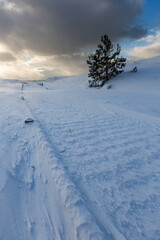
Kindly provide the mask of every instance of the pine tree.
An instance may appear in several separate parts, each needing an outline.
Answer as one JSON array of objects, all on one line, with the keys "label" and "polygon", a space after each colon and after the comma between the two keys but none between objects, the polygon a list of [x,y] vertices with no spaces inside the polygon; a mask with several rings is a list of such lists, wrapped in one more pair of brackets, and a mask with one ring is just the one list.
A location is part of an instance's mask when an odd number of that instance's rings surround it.
[{"label": "pine tree", "polygon": [[101,37],[101,42],[102,43],[98,44],[98,48],[95,52],[95,53],[90,55],[88,58],[87,63],[89,66],[89,72],[88,76],[94,80],[89,80],[89,86],[92,87],[97,87],[102,86],[110,79],[118,74],[123,72],[123,68],[125,67],[126,63],[126,59],[124,58],[120,58],[118,57],[120,53],[121,49],[121,48],[118,43],[117,45],[117,49],[113,54],[113,45],[107,35],[105,35]]}]

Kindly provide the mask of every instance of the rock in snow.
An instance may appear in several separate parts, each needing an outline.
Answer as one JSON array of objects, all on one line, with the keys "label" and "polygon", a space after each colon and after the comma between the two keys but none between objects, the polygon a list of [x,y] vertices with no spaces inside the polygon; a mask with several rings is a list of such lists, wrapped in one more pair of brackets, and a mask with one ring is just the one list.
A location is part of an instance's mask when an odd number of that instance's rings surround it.
[{"label": "rock in snow", "polygon": [[25,123],[29,123],[34,122],[34,119],[30,118],[27,118],[25,121]]}]

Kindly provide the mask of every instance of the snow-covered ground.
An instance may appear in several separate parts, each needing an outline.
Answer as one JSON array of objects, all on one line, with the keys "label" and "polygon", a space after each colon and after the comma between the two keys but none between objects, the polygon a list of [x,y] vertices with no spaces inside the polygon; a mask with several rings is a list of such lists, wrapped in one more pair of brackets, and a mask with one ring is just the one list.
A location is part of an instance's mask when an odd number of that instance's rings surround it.
[{"label": "snow-covered ground", "polygon": [[[78,239],[85,240],[92,239],[97,240],[101,239],[112,240],[160,240],[160,57],[144,60],[128,66],[125,72],[111,81],[112,88],[92,89],[87,88],[87,75],[49,79],[43,82],[43,86],[39,85],[40,82],[23,82],[12,80],[0,80],[0,87],[0,205],[0,240],[74,240]],[[138,65],[138,73],[130,72],[134,65]],[[26,124],[23,122],[28,118],[33,118],[34,122]]]}]

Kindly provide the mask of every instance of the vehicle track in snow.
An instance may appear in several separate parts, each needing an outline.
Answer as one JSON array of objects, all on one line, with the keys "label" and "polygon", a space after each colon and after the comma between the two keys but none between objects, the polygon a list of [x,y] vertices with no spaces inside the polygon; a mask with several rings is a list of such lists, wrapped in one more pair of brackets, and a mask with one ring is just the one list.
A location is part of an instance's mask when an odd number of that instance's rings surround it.
[{"label": "vehicle track in snow", "polygon": [[[14,95],[7,97],[8,104],[1,120],[1,150],[0,175],[1,177],[0,192],[1,214],[0,219],[0,239],[9,240],[15,239],[20,240],[23,238],[24,240],[33,239],[42,240],[46,239],[50,240],[57,239],[61,240],[72,238],[72,230],[66,228],[61,204],[59,203],[59,199],[55,193],[56,192],[56,188],[52,179],[50,169],[45,166],[48,159],[44,154],[44,152],[39,145],[39,135],[37,134],[37,130],[33,124],[26,125],[24,121],[30,113],[20,95],[18,90]],[[5,157],[8,150],[7,159],[3,157],[3,152]]]},{"label": "vehicle track in snow", "polygon": [[[107,227],[111,221],[118,230],[128,239],[157,239],[160,237],[159,228],[159,212],[156,211],[159,207],[160,193],[159,189],[160,177],[160,163],[159,159],[160,153],[159,146],[160,142],[159,131],[159,120],[156,118],[152,125],[139,113],[137,118],[134,113],[128,112],[120,108],[109,105],[102,102],[92,106],[102,109],[106,106],[106,111],[97,112],[92,109],[84,108],[80,107],[77,100],[73,98],[72,103],[70,97],[63,97],[60,92],[55,96],[53,91],[53,101],[46,106],[42,101],[33,102],[33,98],[29,98],[29,104],[39,121],[45,135],[54,146],[62,164],[66,169],[70,177],[86,201],[86,205],[90,210],[95,219],[104,219],[103,228]],[[58,94],[58,101],[54,103]],[[41,118],[47,115],[47,119]],[[65,115],[61,114],[64,110]],[[141,231],[138,229],[141,225]],[[111,218],[107,221],[108,216]]]},{"label": "vehicle track in snow", "polygon": [[[34,120],[34,125],[35,131],[38,136],[39,145],[42,150],[44,155],[46,156],[46,160],[45,164],[47,169],[49,168],[51,172],[52,176],[52,181],[54,182],[56,189],[56,193],[59,197],[59,201],[61,202],[64,213],[66,212],[66,218],[63,214],[65,225],[68,221],[69,223],[70,232],[72,228],[74,236],[70,236],[70,239],[92,239],[98,240],[101,239],[114,239],[119,239],[124,240],[125,238],[119,233],[117,231],[113,226],[104,228],[103,223],[101,223],[86,205],[85,200],[77,188],[76,184],[72,181],[68,172],[63,164],[63,158],[60,153],[58,148],[52,139],[51,140],[43,125],[39,119],[35,110],[32,106],[32,103],[27,99],[26,94],[22,92],[22,98],[28,109],[30,113],[30,115]],[[64,231],[64,239],[68,239],[65,235]],[[54,219],[54,214],[51,218]],[[53,221],[54,226],[54,220]]]}]

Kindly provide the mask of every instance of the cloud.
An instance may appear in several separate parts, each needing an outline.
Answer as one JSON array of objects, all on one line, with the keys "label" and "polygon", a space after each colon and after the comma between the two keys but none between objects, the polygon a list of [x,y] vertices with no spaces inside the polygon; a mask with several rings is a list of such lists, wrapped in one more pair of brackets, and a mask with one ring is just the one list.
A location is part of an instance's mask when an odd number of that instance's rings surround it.
[{"label": "cloud", "polygon": [[56,0],[0,0],[0,48],[3,44],[3,53],[0,54],[1,65],[0,72],[0,77],[7,78],[32,79],[44,79],[53,76],[78,74],[87,72],[87,67],[86,63],[87,55],[84,49],[93,48],[99,43],[101,35],[108,34],[112,41],[116,42],[124,38],[137,39],[145,36],[146,32],[143,24],[138,24],[138,18],[142,13],[144,0]]},{"label": "cloud", "polygon": [[[16,61],[14,63],[9,61],[7,62],[1,62],[0,74],[0,78],[7,78],[12,79],[14,78],[24,80],[35,80],[46,79],[53,76],[66,76],[82,74],[87,72],[87,63],[86,65],[87,54],[81,53],[77,53],[70,55],[64,54],[66,55],[44,56],[34,56],[28,55],[28,52],[25,52],[25,56],[18,56]],[[1,52],[0,55],[1,57]]]},{"label": "cloud", "polygon": [[15,61],[16,59],[11,53],[5,52],[0,52],[0,62],[6,62]]},{"label": "cloud", "polygon": [[153,29],[152,32],[154,34],[151,34],[144,38],[138,40],[141,44],[141,46],[138,46],[131,49],[127,51],[127,54],[130,56],[134,57],[138,59],[150,58],[153,57],[160,56],[160,30],[154,31]]},{"label": "cloud", "polygon": [[0,19],[0,30],[1,32],[0,41],[7,41],[7,43],[11,48],[19,51],[26,49],[42,55],[63,54],[68,54],[76,52],[83,48],[97,44],[97,42],[102,34],[107,33],[112,39],[116,41],[122,38],[138,38],[144,36],[146,30],[140,25],[135,24],[137,17],[142,13],[143,1],[141,0],[60,0],[27,0],[8,0],[3,1],[1,0]]}]

